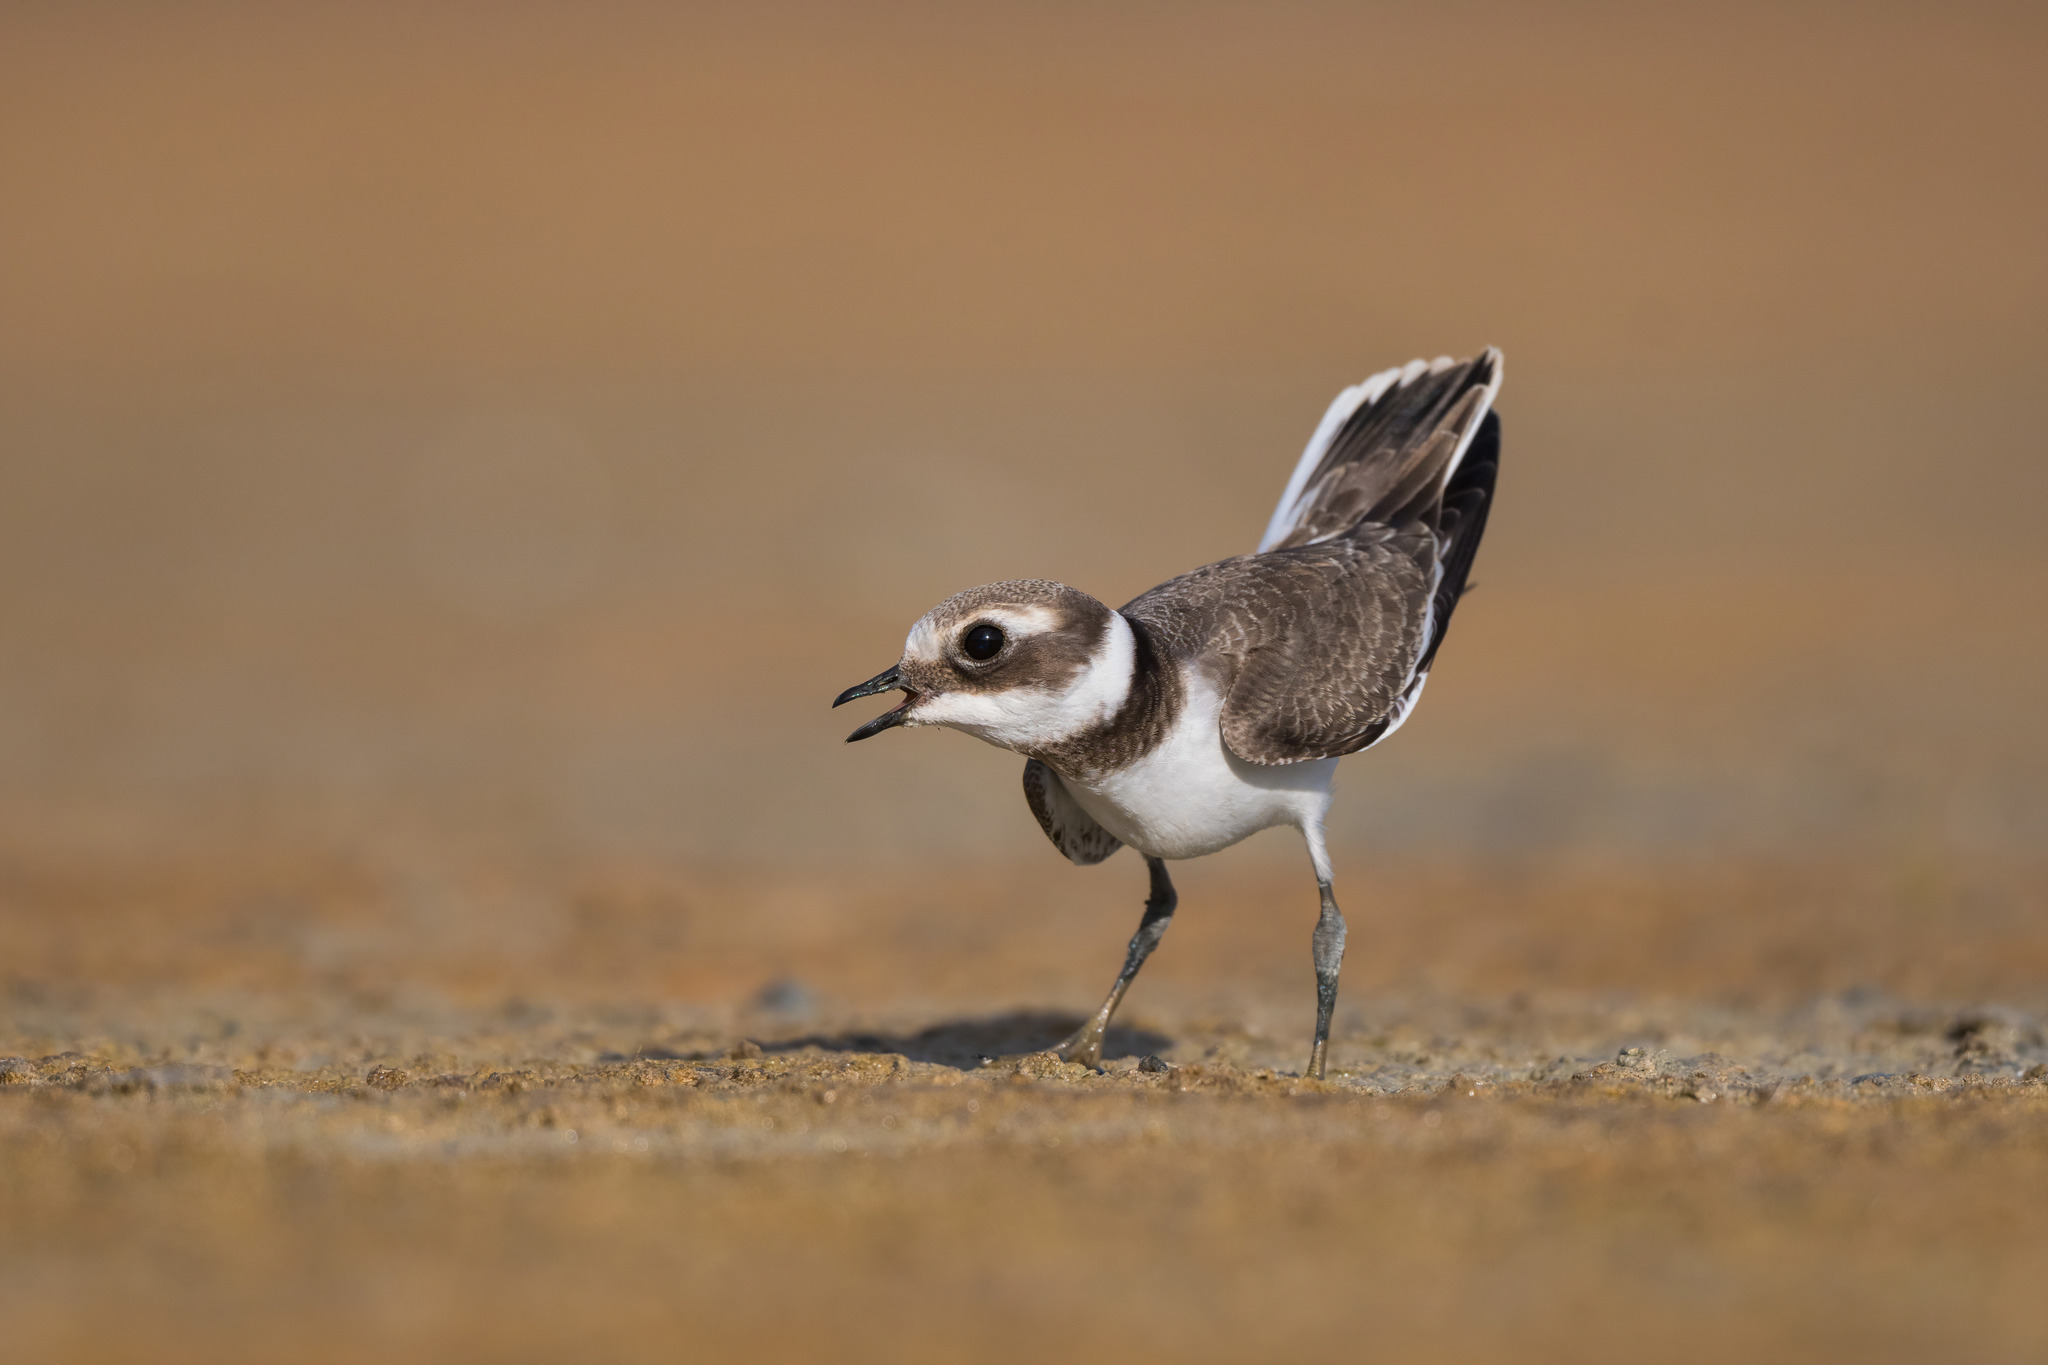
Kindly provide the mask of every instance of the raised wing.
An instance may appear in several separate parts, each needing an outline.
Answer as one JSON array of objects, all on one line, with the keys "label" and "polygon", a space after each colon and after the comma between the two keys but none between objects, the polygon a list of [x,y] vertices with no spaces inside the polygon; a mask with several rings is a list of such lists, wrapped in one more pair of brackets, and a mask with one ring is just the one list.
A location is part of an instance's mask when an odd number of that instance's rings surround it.
[{"label": "raised wing", "polygon": [[1432,498],[1455,475],[1482,419],[1495,399],[1504,373],[1500,351],[1490,348],[1479,356],[1462,362],[1445,357],[1384,371],[1338,395],[1313,434],[1271,518],[1258,552],[1319,542],[1342,534],[1364,520],[1398,525],[1422,512],[1415,500]]},{"label": "raised wing", "polygon": [[1214,564],[1154,589],[1124,608],[1182,656],[1202,655],[1222,662],[1222,736],[1233,753],[1250,763],[1283,764],[1358,752],[1392,733],[1413,710],[1466,580],[1489,509],[1499,456],[1499,419],[1489,411],[1502,374],[1499,352],[1491,350],[1469,361],[1420,362],[1381,374],[1339,397],[1297,467],[1259,553]]},{"label": "raised wing", "polygon": [[1076,864],[1086,866],[1102,862],[1123,846],[1079,806],[1053,770],[1037,759],[1030,759],[1025,766],[1023,784],[1028,804],[1047,836],[1061,852]]}]

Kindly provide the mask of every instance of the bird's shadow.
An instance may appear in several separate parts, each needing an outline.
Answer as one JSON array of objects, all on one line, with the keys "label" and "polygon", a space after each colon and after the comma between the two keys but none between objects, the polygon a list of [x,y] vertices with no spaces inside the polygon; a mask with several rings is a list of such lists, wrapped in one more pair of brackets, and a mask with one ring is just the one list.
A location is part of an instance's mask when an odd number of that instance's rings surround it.
[{"label": "bird's shadow", "polygon": [[[765,1053],[791,1052],[814,1048],[831,1052],[900,1054],[911,1060],[972,1070],[987,1058],[1043,1051],[1056,1046],[1085,1022],[1082,1017],[1054,1011],[1021,1010],[985,1017],[942,1021],[910,1034],[856,1031],[791,1038],[760,1044]],[[1169,1037],[1145,1028],[1113,1025],[1107,1032],[1102,1053],[1105,1059],[1163,1053],[1173,1045]]]}]

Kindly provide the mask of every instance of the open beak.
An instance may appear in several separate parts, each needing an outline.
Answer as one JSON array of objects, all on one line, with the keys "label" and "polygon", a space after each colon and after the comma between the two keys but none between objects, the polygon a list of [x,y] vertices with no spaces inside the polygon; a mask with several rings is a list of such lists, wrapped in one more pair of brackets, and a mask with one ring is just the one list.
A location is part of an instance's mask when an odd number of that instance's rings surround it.
[{"label": "open beak", "polygon": [[899,705],[861,726],[848,736],[847,743],[859,741],[900,725],[907,720],[910,707],[919,694],[902,684],[899,666],[893,666],[869,680],[850,688],[839,695],[832,704],[835,708],[851,701],[900,688],[906,696]]}]

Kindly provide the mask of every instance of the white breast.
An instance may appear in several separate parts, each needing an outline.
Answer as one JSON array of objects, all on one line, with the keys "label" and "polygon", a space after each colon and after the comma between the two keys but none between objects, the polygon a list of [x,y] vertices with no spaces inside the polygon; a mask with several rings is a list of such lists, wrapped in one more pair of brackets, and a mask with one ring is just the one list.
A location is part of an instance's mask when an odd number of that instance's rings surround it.
[{"label": "white breast", "polygon": [[1330,803],[1336,758],[1270,767],[1247,763],[1229,752],[1220,733],[1221,696],[1197,672],[1186,671],[1187,705],[1163,743],[1140,761],[1113,773],[1083,779],[1062,774],[1062,781],[1086,811],[1113,836],[1145,855],[1182,860],[1212,853],[1276,824],[1319,830]]}]

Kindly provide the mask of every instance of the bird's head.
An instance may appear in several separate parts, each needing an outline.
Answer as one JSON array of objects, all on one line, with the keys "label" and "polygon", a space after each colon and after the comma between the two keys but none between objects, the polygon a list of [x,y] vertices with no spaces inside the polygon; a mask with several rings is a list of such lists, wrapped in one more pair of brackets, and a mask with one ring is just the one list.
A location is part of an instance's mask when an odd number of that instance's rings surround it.
[{"label": "bird's head", "polygon": [[991,584],[955,595],[936,606],[911,628],[899,663],[839,695],[833,706],[895,689],[906,694],[902,703],[852,732],[850,743],[898,726],[942,725],[961,730],[996,746],[1027,753],[1059,743],[1113,717],[1129,692],[1136,649],[1130,626],[1122,616],[1089,595],[1055,582],[1020,580]]}]

